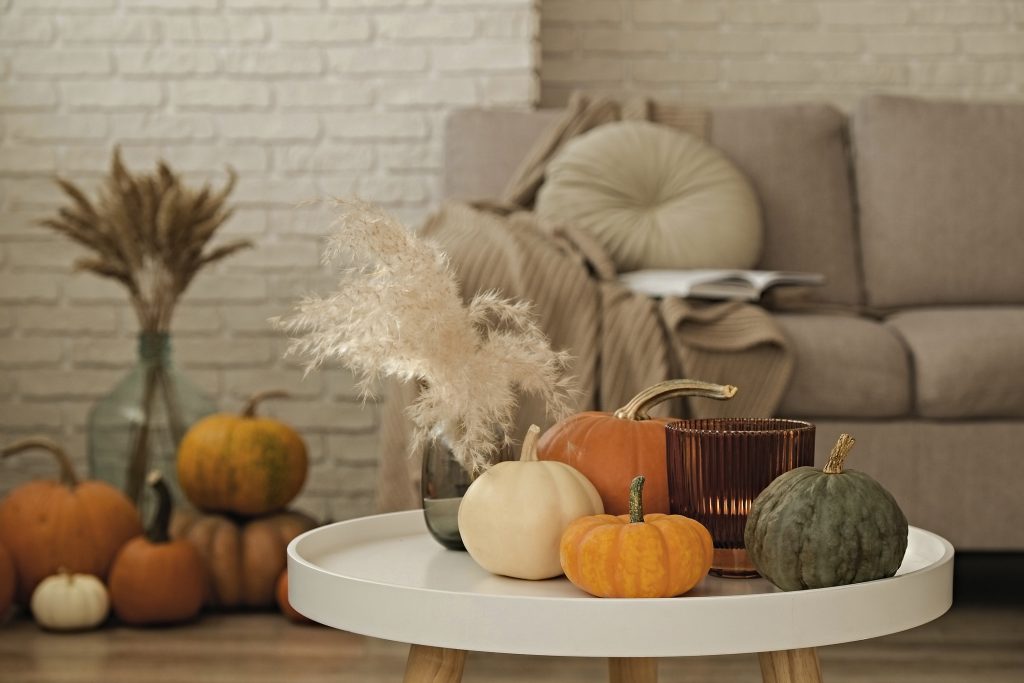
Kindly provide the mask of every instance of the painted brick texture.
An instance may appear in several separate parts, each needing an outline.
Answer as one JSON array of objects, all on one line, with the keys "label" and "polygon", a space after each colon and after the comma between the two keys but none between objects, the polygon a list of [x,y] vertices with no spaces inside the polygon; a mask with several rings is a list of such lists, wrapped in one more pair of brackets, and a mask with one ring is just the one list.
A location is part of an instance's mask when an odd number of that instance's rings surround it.
[{"label": "painted brick texture", "polygon": [[887,91],[925,96],[1024,101],[1024,4],[1017,0],[709,0],[544,0],[541,11],[542,103],[547,106],[561,106],[574,88],[607,93],[638,93],[701,105],[825,100],[848,110],[865,93]]},{"label": "painted brick texture", "polygon": [[[65,442],[84,467],[86,414],[93,401],[112,387],[134,360],[136,322],[115,285],[69,270],[80,250],[33,225],[62,199],[50,180],[58,172],[92,189],[107,166],[112,145],[120,143],[128,166],[149,169],[160,156],[195,181],[223,182],[225,163],[238,170],[237,213],[224,230],[225,237],[249,236],[259,246],[199,276],[180,307],[174,324],[175,360],[226,409],[237,409],[246,393],[279,386],[296,394],[293,401],[268,404],[265,412],[291,421],[303,431],[313,456],[309,484],[298,505],[327,520],[372,513],[378,418],[377,405],[360,401],[349,373],[334,367],[305,378],[296,361],[281,359],[285,341],[266,320],[282,313],[304,292],[330,288],[333,279],[318,263],[319,241],[330,219],[316,208],[296,208],[297,203],[323,196],[356,194],[385,205],[413,226],[437,200],[441,159],[441,123],[454,106],[493,105],[527,107],[537,102],[537,8],[532,0],[15,0],[0,3],[0,441],[40,432]],[[34,476],[54,474],[46,458],[21,458],[0,465],[0,494]]]}]

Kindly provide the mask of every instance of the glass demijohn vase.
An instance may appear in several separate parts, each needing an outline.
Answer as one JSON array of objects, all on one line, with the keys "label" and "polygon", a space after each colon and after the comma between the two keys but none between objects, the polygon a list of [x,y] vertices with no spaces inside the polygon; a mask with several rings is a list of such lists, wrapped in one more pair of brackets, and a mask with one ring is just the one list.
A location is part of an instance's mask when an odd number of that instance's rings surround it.
[{"label": "glass demijohn vase", "polygon": [[215,403],[182,374],[172,363],[170,334],[157,332],[142,332],[138,338],[138,361],[126,377],[106,396],[95,405],[88,418],[88,453],[91,476],[109,483],[122,490],[138,505],[142,503],[146,474],[153,469],[159,469],[178,500],[182,500],[176,477],[177,446],[188,428],[199,419],[216,411]]}]

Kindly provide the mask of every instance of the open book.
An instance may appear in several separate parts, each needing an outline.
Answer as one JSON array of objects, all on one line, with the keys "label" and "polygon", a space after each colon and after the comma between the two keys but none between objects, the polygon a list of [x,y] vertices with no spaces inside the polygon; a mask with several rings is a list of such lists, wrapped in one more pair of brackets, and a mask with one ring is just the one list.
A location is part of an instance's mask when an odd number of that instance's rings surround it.
[{"label": "open book", "polygon": [[655,297],[674,297],[728,300],[758,301],[767,289],[777,286],[818,286],[825,282],[823,274],[780,271],[694,269],[690,270],[642,270],[625,273],[619,277],[620,282],[633,291]]}]

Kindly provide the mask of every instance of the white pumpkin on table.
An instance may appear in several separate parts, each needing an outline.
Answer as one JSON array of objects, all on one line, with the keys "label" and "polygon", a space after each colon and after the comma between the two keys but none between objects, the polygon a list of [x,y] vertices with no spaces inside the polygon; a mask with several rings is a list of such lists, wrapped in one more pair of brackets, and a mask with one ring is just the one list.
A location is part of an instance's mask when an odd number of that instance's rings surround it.
[{"label": "white pumpkin on table", "polygon": [[563,531],[575,518],[604,513],[600,495],[587,478],[574,468],[561,462],[537,460],[536,445],[541,430],[533,424],[524,439],[520,460],[497,463],[474,481],[462,499],[458,514],[459,529],[464,545],[474,561],[491,573],[523,579],[537,580],[551,578],[562,574],[559,558],[559,542]]}]

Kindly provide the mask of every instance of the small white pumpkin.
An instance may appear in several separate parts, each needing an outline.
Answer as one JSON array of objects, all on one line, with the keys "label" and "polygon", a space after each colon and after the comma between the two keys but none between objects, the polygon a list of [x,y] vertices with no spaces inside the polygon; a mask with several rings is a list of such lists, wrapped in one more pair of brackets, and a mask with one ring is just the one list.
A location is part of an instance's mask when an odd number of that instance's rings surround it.
[{"label": "small white pumpkin", "polygon": [[106,619],[109,609],[109,598],[106,588],[97,577],[87,574],[72,574],[62,570],[60,573],[46,578],[35,588],[31,598],[31,609],[37,623],[44,628],[57,631],[87,630],[96,627]]},{"label": "small white pumpkin", "polygon": [[536,445],[541,429],[533,424],[524,439],[520,460],[497,463],[474,481],[465,494],[459,507],[458,520],[460,535],[471,557],[482,567],[491,573],[529,580],[547,579],[562,574],[559,555],[559,544],[562,533],[571,522],[583,516],[601,514],[604,510],[600,495],[588,479],[573,467],[557,461],[537,461]]}]

